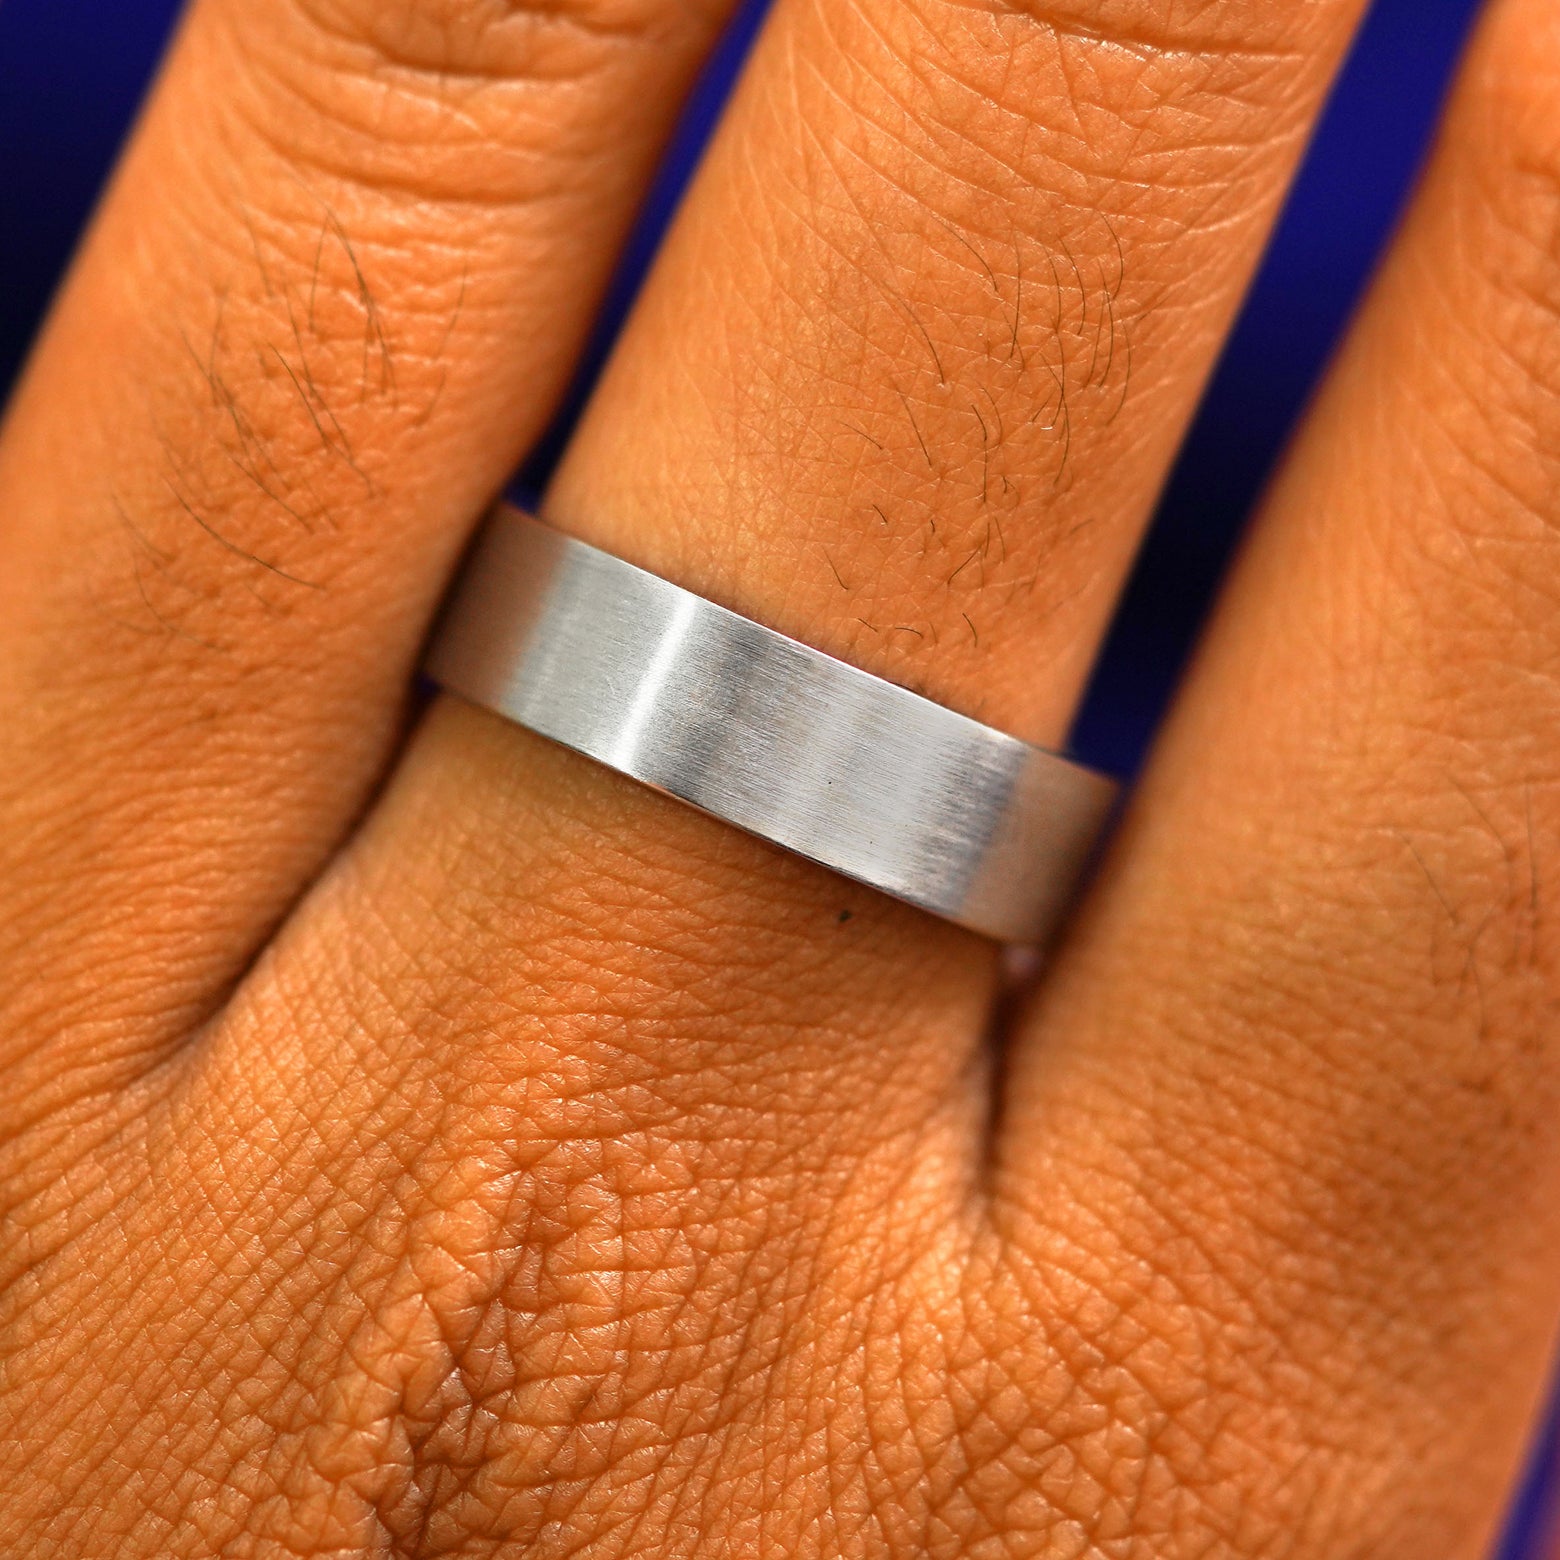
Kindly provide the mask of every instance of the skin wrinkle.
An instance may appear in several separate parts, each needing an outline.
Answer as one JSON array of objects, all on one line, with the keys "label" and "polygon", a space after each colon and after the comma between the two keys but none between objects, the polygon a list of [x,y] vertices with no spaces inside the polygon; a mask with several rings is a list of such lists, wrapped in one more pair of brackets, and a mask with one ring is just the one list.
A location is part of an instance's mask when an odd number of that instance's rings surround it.
[{"label": "skin wrinkle", "polygon": [[[944,6],[1034,24],[1060,41],[1073,42],[1102,51],[1135,52],[1141,56],[1285,60],[1299,58],[1292,7],[1282,13],[1259,4],[1212,3],[1198,9],[1215,21],[1205,31],[1190,24],[1185,9],[1149,0],[1126,0],[1120,4],[1079,8],[1075,0],[937,0]],[[1311,13],[1322,19],[1326,7],[1311,3]],[[1272,25],[1272,33],[1264,40],[1263,26]],[[1157,10],[1166,25],[1155,26]]]},{"label": "skin wrinkle", "polygon": [[[973,138],[968,127],[986,116],[942,105],[934,89],[944,81],[960,90],[965,109],[984,101],[995,105],[999,114],[1030,124],[1052,144],[1049,189],[1059,193],[1079,174],[1114,180],[1123,193],[1136,181],[1122,177],[1145,139],[1159,144],[1158,159],[1167,166],[1145,168],[1142,186],[1161,205],[1164,191],[1180,189],[1191,172],[1183,152],[1194,147],[1206,157],[1225,151],[1243,162],[1262,149],[1271,154],[1275,132],[1273,109],[1288,97],[1280,67],[1297,65],[1298,58],[1214,61],[1196,53],[1189,61],[1157,50],[1125,62],[1101,56],[1099,48],[1070,49],[1065,37],[1055,37],[1048,52],[1051,65],[1061,77],[1061,90],[1027,100],[1013,87],[1005,94],[981,74],[989,71],[990,53],[943,48],[919,84],[933,107],[908,116],[923,133],[970,143],[979,154],[994,155],[993,137]],[[1238,103],[1264,114],[1263,134],[1247,143],[1221,143],[1208,132],[1217,115],[1193,112],[1192,105]],[[1023,53],[1003,37],[999,59],[1009,73]],[[1259,91],[1277,75],[1281,90]],[[1204,66],[1202,80],[1192,76],[1198,63]],[[1215,177],[1209,184],[1227,187],[1228,181]]]},{"label": "skin wrinkle", "polygon": [[680,18],[637,0],[438,0],[432,4],[402,5],[399,9],[352,0],[290,0],[302,16],[331,38],[361,48],[372,48],[385,64],[438,78],[518,76],[515,60],[529,58],[537,31],[550,27],[575,27],[589,36],[638,42],[653,39],[679,24]]},{"label": "skin wrinkle", "polygon": [[332,7],[290,0],[295,25],[275,28],[256,41],[242,6],[225,5],[232,73],[252,86],[239,102],[249,124],[272,144],[290,169],[306,169],[332,183],[368,183],[377,195],[481,212],[528,205],[565,207],[633,171],[633,161],[602,160],[602,148],[612,140],[604,108],[618,93],[594,90],[632,79],[652,50],[672,58],[704,49],[720,25],[724,11],[711,3],[679,8],[598,0],[578,6],[508,8],[503,18],[479,19],[488,8],[471,0],[455,0],[441,9],[465,20],[453,26],[472,35],[426,47],[415,38],[434,19],[422,10],[387,18],[382,9],[354,4]]}]

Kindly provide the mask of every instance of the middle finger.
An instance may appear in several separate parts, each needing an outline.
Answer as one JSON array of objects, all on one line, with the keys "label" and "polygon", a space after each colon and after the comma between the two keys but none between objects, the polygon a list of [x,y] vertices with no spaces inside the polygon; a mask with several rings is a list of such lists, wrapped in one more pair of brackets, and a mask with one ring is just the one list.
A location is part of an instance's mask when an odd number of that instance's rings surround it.
[{"label": "middle finger", "polygon": [[[1354,0],[1198,6],[1047,4],[1029,12],[964,0],[781,0],[706,166],[548,497],[553,522],[760,621],[1032,741],[1061,738],[1129,559],[1357,10]],[[992,974],[966,937],[703,820],[668,821],[664,802],[540,753],[536,742],[460,705],[446,708],[415,747],[364,850],[375,914],[396,913],[386,895],[440,905],[440,971],[465,978],[520,939],[545,969],[551,948],[577,947],[578,907],[591,908],[594,969],[640,970],[652,939],[631,903],[671,918],[697,909],[701,970],[736,990],[766,1044],[811,988],[834,1025],[882,1039],[885,992],[915,964],[896,1023],[931,1039],[930,1087],[945,1088]],[[402,1015],[430,999],[425,943],[409,967],[375,972]],[[774,961],[757,994],[748,951],[756,941]],[[870,1096],[875,1061],[832,1099]],[[851,1052],[830,1035],[826,1076]]]}]

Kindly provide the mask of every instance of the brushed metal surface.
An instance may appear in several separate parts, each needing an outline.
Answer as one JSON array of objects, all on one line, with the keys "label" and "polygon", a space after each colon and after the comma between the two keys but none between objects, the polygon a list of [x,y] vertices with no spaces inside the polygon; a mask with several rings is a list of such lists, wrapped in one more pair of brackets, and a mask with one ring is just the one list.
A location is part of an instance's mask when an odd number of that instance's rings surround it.
[{"label": "brushed metal surface", "polygon": [[446,689],[695,807],[897,898],[1003,942],[1042,942],[1067,904],[1117,790],[1110,780],[1053,753],[1026,744],[771,630],[505,506],[493,515],[451,599],[428,662],[428,673]]}]

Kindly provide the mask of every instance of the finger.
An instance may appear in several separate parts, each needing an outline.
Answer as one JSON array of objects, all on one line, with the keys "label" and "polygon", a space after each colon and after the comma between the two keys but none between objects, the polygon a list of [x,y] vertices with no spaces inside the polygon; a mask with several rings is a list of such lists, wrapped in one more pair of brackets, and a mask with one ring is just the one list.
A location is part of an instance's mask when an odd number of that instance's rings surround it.
[{"label": "finger", "polygon": [[[0,721],[7,735],[0,798],[0,1064],[54,1035],[75,1033],[74,1065],[116,1067],[120,1053],[177,1031],[210,1006],[361,806],[396,729],[414,652],[468,525],[548,417],[682,88],[719,19],[720,5],[606,0],[556,8],[457,0],[388,9],[352,0],[200,0],[189,17],[155,96],[7,419],[0,464]],[[81,1085],[53,1044],[39,1067],[69,1090]]]},{"label": "finger", "polygon": [[1560,280],[1553,240],[1560,182],[1560,26],[1537,0],[1503,0],[1483,27],[1409,225],[1269,506],[1098,894],[1019,1050],[997,1181],[1028,1272],[1088,1250],[1090,1300],[1166,1346],[1137,1351],[1134,1393],[1161,1403],[1196,1390],[1207,1434],[1173,1456],[1182,1482],[1232,1467],[1228,1509],[1288,1539],[1286,1554],[1472,1557],[1487,1554],[1545,1373],[1560,1295],[1559,1037],[1554,1021],[1560,959],[1550,895],[1560,867],[1557,496],[1553,455],[1560,435]]}]

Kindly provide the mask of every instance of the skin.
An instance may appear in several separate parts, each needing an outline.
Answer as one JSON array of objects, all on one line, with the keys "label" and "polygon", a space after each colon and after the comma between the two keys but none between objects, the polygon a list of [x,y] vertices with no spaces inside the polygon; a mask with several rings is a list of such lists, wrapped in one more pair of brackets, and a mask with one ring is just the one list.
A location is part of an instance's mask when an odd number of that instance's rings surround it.
[{"label": "skin", "polygon": [[[1004,1004],[995,949],[657,797],[454,700],[408,708],[417,650],[469,529],[557,403],[613,254],[720,12],[661,1],[197,0],[0,433],[0,1551],[20,1556],[928,1557],[937,1560],[1471,1560],[1488,1552],[1529,1433],[1560,1310],[1560,922],[1560,611],[1560,24],[1547,0],[1495,0],[1471,47],[1440,143],[1395,247],[1276,485],[1100,879],[1032,989]],[[547,501],[552,521],[791,634],[1033,740],[1059,742],[1141,530],[1353,23],[1350,0],[782,0]]]}]

